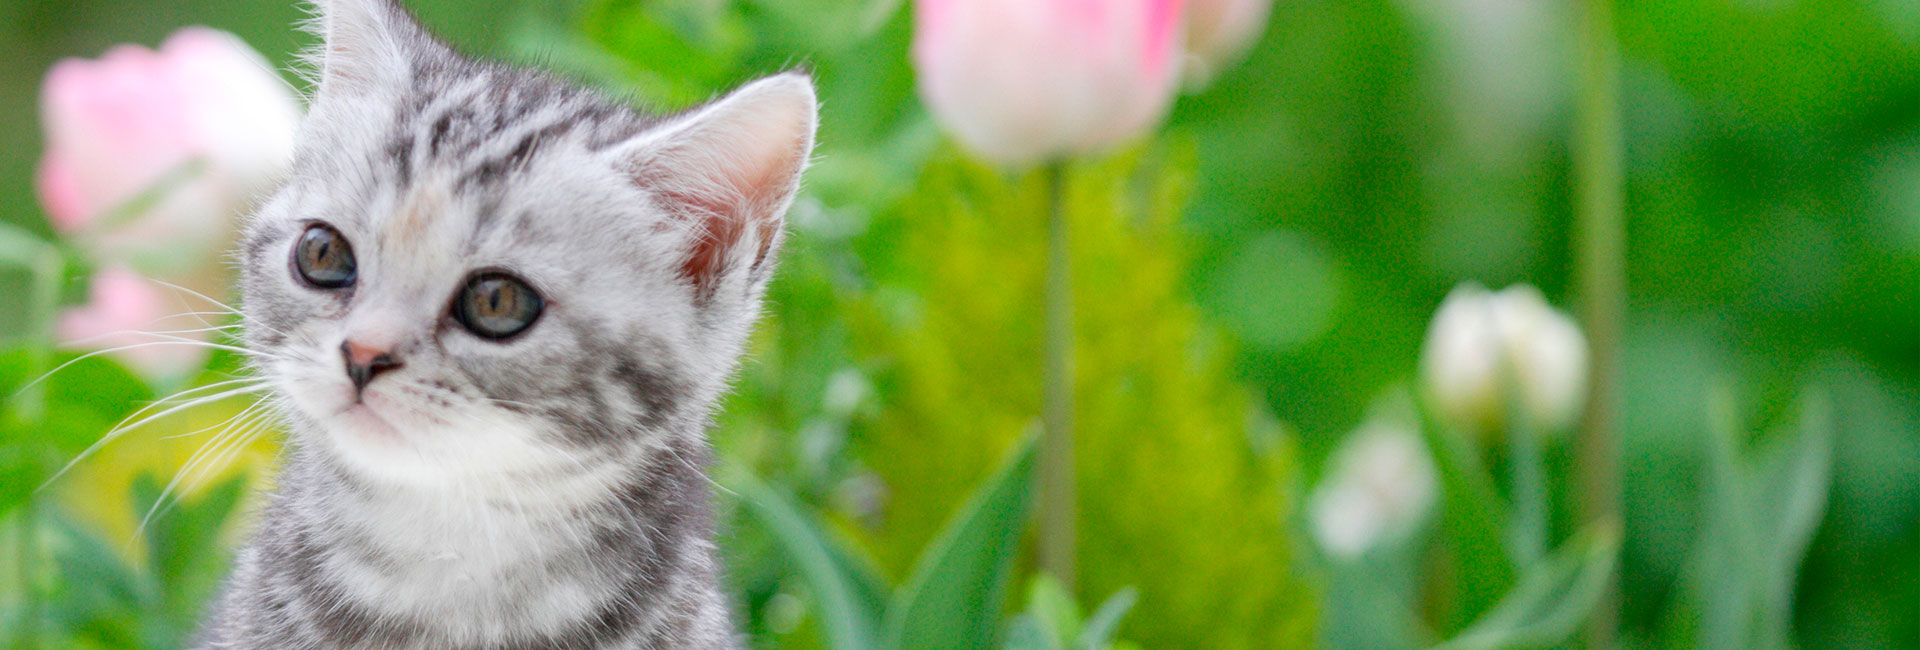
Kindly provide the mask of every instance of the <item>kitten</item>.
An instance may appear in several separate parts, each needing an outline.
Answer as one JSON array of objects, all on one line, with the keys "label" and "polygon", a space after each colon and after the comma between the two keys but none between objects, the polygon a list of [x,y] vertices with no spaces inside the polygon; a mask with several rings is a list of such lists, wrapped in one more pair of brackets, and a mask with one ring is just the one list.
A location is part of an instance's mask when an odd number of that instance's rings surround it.
[{"label": "kitten", "polygon": [[301,130],[292,177],[248,224],[240,251],[245,339],[292,428],[288,456],[262,521],[202,629],[198,647],[291,650],[307,648],[737,648],[712,544],[704,426],[740,355],[781,242],[783,218],[811,152],[817,110],[811,82],[803,73],[773,75],[677,117],[653,118],[542,73],[471,60],[435,40],[394,0],[320,0],[316,25],[322,36],[316,99]]}]

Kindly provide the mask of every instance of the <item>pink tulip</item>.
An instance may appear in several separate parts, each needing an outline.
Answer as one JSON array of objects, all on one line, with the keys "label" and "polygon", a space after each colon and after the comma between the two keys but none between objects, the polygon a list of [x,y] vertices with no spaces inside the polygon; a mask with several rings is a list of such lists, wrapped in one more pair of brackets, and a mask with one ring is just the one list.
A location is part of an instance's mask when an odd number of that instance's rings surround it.
[{"label": "pink tulip", "polygon": [[[183,301],[171,299],[169,293],[157,284],[124,267],[108,267],[98,272],[92,280],[88,303],[61,314],[56,335],[67,345],[100,349],[136,346],[109,354],[145,375],[156,378],[177,378],[202,366],[208,355],[207,348],[193,344],[172,342],[148,332],[182,331],[206,328],[204,322],[193,317],[175,315],[190,311]],[[180,337],[197,340],[208,338],[203,332],[190,332]]]},{"label": "pink tulip", "polygon": [[1152,127],[1164,116],[1175,92],[1181,65],[1183,0],[916,0],[914,52],[920,93],[934,116],[968,148],[1003,164],[1023,165],[1096,150],[1117,143]]},{"label": "pink tulip", "polygon": [[1265,29],[1273,0],[1188,0],[1187,27],[1187,41],[1188,61],[1185,73],[1187,85],[1191,87],[1202,85],[1210,81],[1221,71],[1237,62],[1254,43]]},{"label": "pink tulip", "polygon": [[[231,234],[231,216],[249,205],[254,195],[286,170],[302,109],[291,92],[264,59],[231,34],[196,26],[176,32],[157,52],[129,44],[116,47],[97,60],[67,59],[53,66],[45,81],[41,106],[48,145],[36,179],[39,196],[53,224],[63,232],[80,236],[100,259],[127,261],[143,268],[165,270],[218,257],[208,254]],[[107,224],[101,219],[170,177],[178,179],[161,201],[140,213]]]}]

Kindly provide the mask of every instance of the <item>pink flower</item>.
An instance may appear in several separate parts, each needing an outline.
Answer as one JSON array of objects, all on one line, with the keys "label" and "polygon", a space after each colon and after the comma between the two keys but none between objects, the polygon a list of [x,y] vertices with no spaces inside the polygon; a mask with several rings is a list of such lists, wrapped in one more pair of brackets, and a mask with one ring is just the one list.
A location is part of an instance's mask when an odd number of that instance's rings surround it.
[{"label": "pink flower", "polygon": [[[192,317],[175,315],[190,311],[179,301],[172,301],[162,287],[124,267],[108,267],[98,272],[92,280],[88,303],[68,310],[61,315],[56,336],[67,345],[104,349],[139,345],[109,354],[149,377],[176,378],[202,367],[209,353],[203,346],[172,342],[160,336],[142,333],[206,328],[205,322]],[[204,333],[194,332],[179,336],[195,340],[207,339]]]},{"label": "pink flower", "polygon": [[1181,53],[1183,0],[916,0],[914,51],[919,91],[934,116],[967,147],[1000,163],[1022,165],[1096,150],[1133,136],[1155,125],[1164,115],[1177,88]]},{"label": "pink flower", "polygon": [[1188,0],[1187,25],[1186,31],[1188,59],[1185,73],[1187,86],[1196,87],[1208,83],[1223,70],[1237,62],[1256,41],[1265,29],[1273,0]]},{"label": "pink flower", "polygon": [[[101,259],[125,261],[150,270],[163,270],[183,264],[203,264],[231,233],[230,218],[287,168],[302,110],[289,89],[260,56],[231,34],[196,26],[176,32],[157,52],[133,45],[118,46],[97,60],[67,59],[53,66],[46,79],[41,102],[47,145],[36,179],[39,196],[53,224],[63,232],[81,236]],[[176,179],[167,195],[141,213],[103,223],[107,215],[169,178]]]}]

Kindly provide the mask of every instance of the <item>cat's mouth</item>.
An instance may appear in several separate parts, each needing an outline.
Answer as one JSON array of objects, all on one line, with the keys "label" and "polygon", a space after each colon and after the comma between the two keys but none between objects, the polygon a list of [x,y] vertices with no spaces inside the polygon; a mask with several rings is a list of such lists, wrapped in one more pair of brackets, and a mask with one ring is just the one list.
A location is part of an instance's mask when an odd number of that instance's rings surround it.
[{"label": "cat's mouth", "polygon": [[369,404],[363,400],[357,400],[346,405],[335,412],[333,417],[342,425],[352,433],[365,436],[371,439],[398,442],[401,438],[401,433],[391,422],[381,415]]}]

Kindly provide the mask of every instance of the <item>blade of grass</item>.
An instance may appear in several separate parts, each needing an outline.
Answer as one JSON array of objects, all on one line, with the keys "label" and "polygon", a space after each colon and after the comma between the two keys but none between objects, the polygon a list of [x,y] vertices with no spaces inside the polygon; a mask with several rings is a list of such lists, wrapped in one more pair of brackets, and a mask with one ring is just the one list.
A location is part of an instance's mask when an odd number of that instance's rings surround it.
[{"label": "blade of grass", "polygon": [[832,650],[867,650],[874,647],[874,622],[880,613],[875,603],[869,603],[855,577],[843,567],[839,558],[844,555],[806,512],[784,493],[760,481],[744,471],[725,472],[725,486],[737,495],[761,524],[767,526],[820,605],[822,624],[828,647]]},{"label": "blade of grass", "polygon": [[1434,650],[1490,650],[1504,648],[1546,648],[1566,643],[1601,602],[1617,564],[1620,535],[1618,523],[1603,522],[1584,529],[1546,560],[1531,567],[1511,591],[1483,617],[1452,640],[1437,646]]},{"label": "blade of grass", "polygon": [[1703,503],[1707,525],[1698,559],[1698,576],[1693,585],[1698,591],[1703,609],[1699,618],[1699,647],[1708,650],[1734,650],[1747,648],[1746,630],[1751,621],[1751,566],[1753,527],[1749,520],[1739,466],[1739,443],[1743,437],[1734,397],[1725,385],[1717,385],[1709,393],[1709,434],[1705,442],[1706,476]]},{"label": "blade of grass", "polygon": [[1782,650],[1792,647],[1792,608],[1798,568],[1825,513],[1831,479],[1832,449],[1830,404],[1823,392],[1811,391],[1800,399],[1798,419],[1792,437],[1772,446],[1761,457],[1750,478],[1751,520],[1759,524],[1755,532],[1766,531],[1754,539],[1757,554],[1753,562],[1757,629],[1753,647]]},{"label": "blade of grass", "polygon": [[1117,592],[1095,610],[1087,620],[1075,645],[1076,650],[1101,650],[1111,645],[1121,623],[1124,618],[1137,602],[1137,590],[1131,587],[1126,587]]},{"label": "blade of grass", "polygon": [[911,577],[887,612],[884,647],[893,650],[961,650],[990,648],[1019,538],[1028,522],[1034,473],[1035,440],[1031,435],[1018,444],[999,470],[973,494],[966,506],[951,519],[932,545],[922,554]]}]

